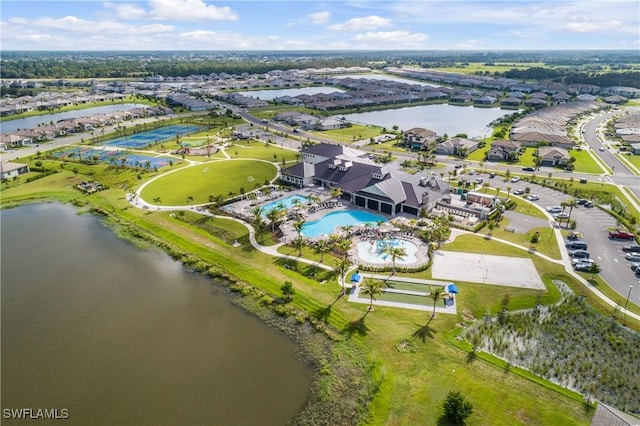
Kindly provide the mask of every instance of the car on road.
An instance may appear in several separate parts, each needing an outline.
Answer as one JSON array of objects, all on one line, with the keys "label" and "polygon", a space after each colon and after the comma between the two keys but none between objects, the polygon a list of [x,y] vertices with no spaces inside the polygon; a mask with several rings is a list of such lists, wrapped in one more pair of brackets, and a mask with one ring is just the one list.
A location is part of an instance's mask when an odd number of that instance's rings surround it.
[{"label": "car on road", "polygon": [[608,235],[609,239],[634,239],[634,235],[631,233],[627,231],[621,230],[616,230],[614,231],[610,231]]},{"label": "car on road", "polygon": [[511,183],[516,183],[520,181],[520,177],[516,177],[518,176],[514,177],[511,179]]},{"label": "car on road", "polygon": [[295,133],[300,133],[300,130],[298,128],[294,128],[293,131]]},{"label": "car on road", "polygon": [[524,190],[519,189],[517,190],[516,190],[512,193],[515,195],[520,195],[524,194]]},{"label": "car on road", "polygon": [[530,201],[538,201],[540,199],[538,195],[534,194],[532,194],[526,197],[526,199]]},{"label": "car on road", "polygon": [[640,253],[640,244],[630,244],[623,247],[622,248],[623,251],[627,252]]},{"label": "car on road", "polygon": [[535,170],[535,168],[531,167],[523,167],[522,169],[523,171],[534,172]]},{"label": "car on road", "polygon": [[547,208],[546,207],[546,211],[553,214],[560,213],[562,212],[562,207],[558,206],[551,206]]},{"label": "car on road", "polygon": [[569,250],[568,253],[571,258],[588,258],[590,257],[590,253],[585,250],[580,249],[576,250]]},{"label": "car on road", "polygon": [[605,151],[605,148],[604,147],[600,147],[599,150],[600,151]]},{"label": "car on road", "polygon": [[625,259],[628,261],[635,262],[640,262],[640,253],[629,253],[625,255]]}]

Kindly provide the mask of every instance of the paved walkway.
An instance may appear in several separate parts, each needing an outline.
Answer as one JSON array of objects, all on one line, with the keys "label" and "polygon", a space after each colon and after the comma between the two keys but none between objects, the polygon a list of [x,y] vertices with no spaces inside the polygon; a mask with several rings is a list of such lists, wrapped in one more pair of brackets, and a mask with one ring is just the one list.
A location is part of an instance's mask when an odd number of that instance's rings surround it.
[{"label": "paved walkway", "polygon": [[[130,203],[137,208],[167,211],[192,210],[207,216],[231,220],[240,223],[248,229],[250,242],[253,247],[262,253],[311,265],[327,270],[334,270],[331,266],[299,257],[287,255],[278,252],[277,249],[284,244],[281,243],[271,246],[264,246],[258,243],[255,237],[255,232],[252,226],[239,219],[227,216],[215,215],[204,209],[197,208],[205,206],[157,206],[144,201],[139,195],[140,191],[152,181],[148,181],[140,187],[136,193],[128,196]],[[531,253],[553,263],[564,265],[566,272],[582,283],[589,290],[611,307],[618,308],[620,313],[625,313],[624,309],[601,292],[589,282],[574,271],[566,248],[560,244],[562,260],[555,259],[536,251],[532,252],[529,248],[498,238],[491,236],[488,238]],[[434,308],[428,306],[421,308],[415,307],[416,305],[402,304],[397,302],[373,301],[377,305],[400,307],[427,311]],[[458,235],[469,234],[487,239],[486,235],[479,236],[471,232],[453,228],[450,237],[447,242],[453,241]],[[369,303],[368,299],[357,298],[357,292],[349,297],[349,301],[361,303]],[[557,241],[563,241],[563,237],[558,227],[553,227]],[[627,310],[626,315],[640,321],[640,315]],[[373,277],[385,279],[389,276],[370,275]],[[401,278],[407,282],[410,278]],[[435,307],[437,313],[439,308]],[[456,304],[454,302],[453,310]]]}]

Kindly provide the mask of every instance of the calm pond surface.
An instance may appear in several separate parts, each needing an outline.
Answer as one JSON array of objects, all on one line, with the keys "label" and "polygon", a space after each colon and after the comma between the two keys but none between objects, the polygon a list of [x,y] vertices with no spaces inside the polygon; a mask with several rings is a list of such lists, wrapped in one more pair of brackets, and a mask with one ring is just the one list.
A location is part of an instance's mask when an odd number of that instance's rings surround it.
[{"label": "calm pond surface", "polygon": [[259,90],[238,92],[240,94],[258,99],[270,101],[277,97],[286,96],[297,96],[302,94],[311,95],[319,93],[323,93],[344,92],[344,90],[338,88],[327,86],[321,86],[317,87],[309,87],[285,89]]},{"label": "calm pond surface", "polygon": [[119,111],[124,111],[147,106],[143,104],[129,103],[117,103],[119,104],[108,105],[75,110],[71,111],[42,115],[34,116],[18,119],[0,122],[0,128],[2,133],[7,133],[15,131],[19,129],[24,129],[35,128],[41,123],[46,123],[55,122],[66,119],[70,119],[102,113],[109,113]]},{"label": "calm pond surface", "polygon": [[402,130],[407,130],[416,127],[426,128],[434,131],[439,135],[446,133],[451,137],[456,134],[466,133],[469,138],[482,138],[490,135],[492,130],[488,125],[497,118],[511,114],[516,111],[496,108],[479,108],[471,106],[455,106],[447,104],[434,104],[402,108],[340,115],[353,122],[384,127],[391,129],[395,124]]},{"label": "calm pond surface", "polygon": [[[72,207],[56,204],[39,204],[1,211],[2,237],[1,258],[2,408],[69,409],[69,418],[61,423],[72,425],[283,425],[301,409],[308,395],[311,374],[296,357],[294,344],[283,335],[230,303],[221,290],[204,277],[184,271],[181,265],[158,251],[142,251],[119,239],[90,215],[78,215]],[[52,424],[43,420],[9,421],[3,418],[3,424]]]}]

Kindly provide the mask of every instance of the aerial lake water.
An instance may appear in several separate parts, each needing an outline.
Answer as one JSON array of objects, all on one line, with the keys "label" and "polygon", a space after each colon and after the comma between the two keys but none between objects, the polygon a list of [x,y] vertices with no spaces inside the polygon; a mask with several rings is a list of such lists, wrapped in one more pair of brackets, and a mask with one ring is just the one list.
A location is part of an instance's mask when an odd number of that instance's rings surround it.
[{"label": "aerial lake water", "polygon": [[[221,287],[200,275],[186,272],[180,264],[159,251],[143,251],[118,238],[91,215],[78,215],[72,207],[56,204],[39,204],[1,211],[2,240],[1,255],[2,408],[68,409],[69,419],[54,422],[69,425],[283,425],[299,411],[306,401],[311,383],[308,368],[295,356],[295,346],[287,337],[231,304]],[[14,424],[52,424],[44,422],[20,420]]]},{"label": "aerial lake water", "polygon": [[447,134],[451,137],[456,134],[465,133],[470,138],[482,138],[490,135],[492,130],[488,125],[496,119],[514,113],[514,110],[504,110],[497,108],[481,108],[470,106],[457,106],[446,104],[433,104],[401,108],[340,115],[350,121],[357,123],[385,127],[389,129],[396,125],[402,130],[407,130],[416,127],[420,127],[435,131],[439,135]]},{"label": "aerial lake water", "polygon": [[319,86],[315,87],[293,88],[283,89],[263,90],[259,90],[239,92],[240,94],[258,99],[270,101],[277,97],[286,96],[297,96],[302,94],[311,95],[322,93],[344,92],[344,90],[329,86]]},{"label": "aerial lake water", "polygon": [[83,117],[101,113],[110,113],[118,111],[125,111],[148,106],[148,105],[132,103],[115,103],[117,104],[80,109],[69,111],[28,117],[0,122],[0,132],[7,133],[13,132],[19,129],[25,129],[34,128],[43,123],[47,124],[53,121],[54,123],[61,120]]}]

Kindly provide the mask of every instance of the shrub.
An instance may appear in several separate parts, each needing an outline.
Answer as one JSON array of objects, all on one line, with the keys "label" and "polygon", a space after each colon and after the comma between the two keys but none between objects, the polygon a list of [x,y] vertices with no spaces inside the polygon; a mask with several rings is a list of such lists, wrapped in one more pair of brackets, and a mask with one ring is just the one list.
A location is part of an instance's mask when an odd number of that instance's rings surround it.
[{"label": "shrub", "polygon": [[472,414],[473,410],[472,404],[458,391],[450,391],[446,397],[443,405],[445,417],[450,421],[456,424],[464,424],[466,418]]}]

